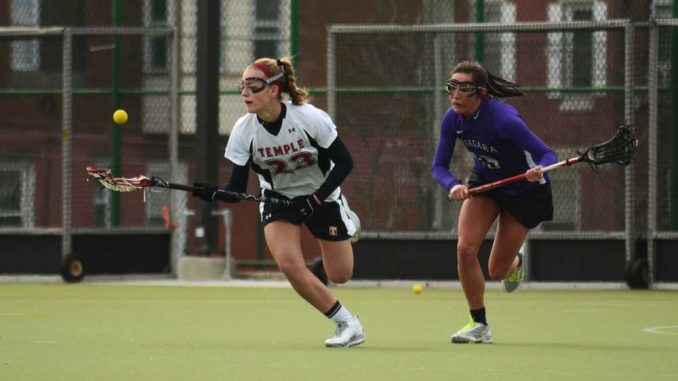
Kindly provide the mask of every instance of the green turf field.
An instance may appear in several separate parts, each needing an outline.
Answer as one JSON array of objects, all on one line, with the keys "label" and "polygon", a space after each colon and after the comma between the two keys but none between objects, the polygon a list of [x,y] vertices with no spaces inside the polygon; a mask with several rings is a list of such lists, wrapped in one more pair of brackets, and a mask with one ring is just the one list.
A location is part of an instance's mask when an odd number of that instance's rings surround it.
[{"label": "green turf field", "polygon": [[[369,337],[363,346],[350,349],[325,349],[322,342],[333,333],[333,325],[287,288],[255,288],[104,285],[83,283],[75,285],[55,284],[0,284],[0,380],[335,380],[678,380],[678,291],[550,291],[520,290],[513,294],[487,291],[488,316],[496,342],[491,345],[451,345],[448,336],[467,321],[466,305],[460,290],[429,289],[417,296],[407,289],[334,289],[342,302],[359,315]],[[647,327],[666,327],[655,333],[642,332]]]}]

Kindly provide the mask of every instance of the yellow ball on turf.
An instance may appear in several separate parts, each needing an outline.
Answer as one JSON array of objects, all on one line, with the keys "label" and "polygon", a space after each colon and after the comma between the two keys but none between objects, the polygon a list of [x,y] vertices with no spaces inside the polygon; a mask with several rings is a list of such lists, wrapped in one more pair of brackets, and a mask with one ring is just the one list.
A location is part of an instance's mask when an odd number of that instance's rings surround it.
[{"label": "yellow ball on turf", "polygon": [[416,283],[412,286],[412,292],[415,294],[420,294],[423,290],[422,284]]},{"label": "yellow ball on turf", "polygon": [[121,125],[126,123],[128,119],[128,115],[126,111],[121,109],[119,109],[115,111],[113,115],[113,119],[116,124]]}]

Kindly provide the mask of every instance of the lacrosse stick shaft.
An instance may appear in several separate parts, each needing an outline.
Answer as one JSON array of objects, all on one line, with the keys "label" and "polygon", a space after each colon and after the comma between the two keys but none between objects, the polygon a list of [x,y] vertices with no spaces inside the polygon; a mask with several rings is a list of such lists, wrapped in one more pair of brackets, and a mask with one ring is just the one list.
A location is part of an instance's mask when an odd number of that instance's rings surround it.
[{"label": "lacrosse stick shaft", "polygon": [[[225,195],[232,196],[241,200],[259,202],[267,200],[275,204],[287,206],[291,206],[292,204],[290,200],[280,198],[270,197],[264,197],[243,193],[235,192],[221,189],[217,192]],[[192,192],[198,188],[191,186],[182,184],[170,183],[161,182],[163,183],[156,182],[153,186],[185,191]]]},{"label": "lacrosse stick shaft", "polygon": [[[86,169],[89,176],[97,180],[106,188],[119,192],[128,192],[152,187],[194,192],[200,189],[194,186],[167,182],[160,178],[156,177],[137,176],[128,178],[112,176],[110,169],[103,168],[99,168],[95,166],[88,166]],[[240,200],[253,201],[257,202],[268,201],[275,204],[286,206],[292,206],[292,201],[288,199],[271,197],[265,197],[219,189],[217,192],[221,194],[230,196]]]},{"label": "lacrosse stick shaft", "polygon": [[[469,189],[469,194],[472,196],[479,193],[502,186],[507,184],[526,179],[526,173],[516,175],[503,179],[499,180],[476,187]],[[569,159],[542,168],[543,173],[551,171],[560,168],[573,165],[581,160],[581,157],[577,157]]]},{"label": "lacrosse stick shaft", "polygon": [[153,186],[172,189],[185,191],[189,192],[193,192],[196,188],[192,186],[182,184],[170,183],[166,183],[162,185],[155,185]]}]

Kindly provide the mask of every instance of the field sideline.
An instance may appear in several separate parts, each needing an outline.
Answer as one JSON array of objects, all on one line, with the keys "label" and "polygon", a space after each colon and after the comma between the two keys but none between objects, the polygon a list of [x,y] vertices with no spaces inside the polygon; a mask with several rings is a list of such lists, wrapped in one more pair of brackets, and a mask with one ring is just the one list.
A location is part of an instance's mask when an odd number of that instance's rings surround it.
[{"label": "field sideline", "polygon": [[467,311],[460,289],[430,288],[416,296],[406,288],[334,288],[338,296],[362,321],[369,336],[364,346],[350,349],[324,349],[323,340],[332,334],[333,325],[281,283],[276,287],[236,287],[146,286],[112,282],[75,284],[2,282],[0,286],[0,380],[240,380],[437,380],[441,379],[506,380],[674,380],[678,374],[678,292],[673,290],[652,291],[606,290],[546,290],[526,289],[507,295],[492,287],[487,294],[488,317],[495,337],[494,345],[450,345],[448,336],[466,322]]}]

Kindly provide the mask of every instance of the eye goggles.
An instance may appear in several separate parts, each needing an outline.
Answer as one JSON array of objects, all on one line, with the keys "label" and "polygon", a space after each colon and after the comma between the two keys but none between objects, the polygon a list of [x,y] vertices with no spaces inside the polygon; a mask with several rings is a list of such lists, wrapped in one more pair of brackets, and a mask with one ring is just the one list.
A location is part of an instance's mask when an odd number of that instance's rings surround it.
[{"label": "eye goggles", "polygon": [[240,81],[239,85],[239,89],[241,93],[246,87],[251,93],[256,94],[264,90],[265,87],[279,80],[284,76],[284,72],[281,72],[267,79],[264,79],[256,77],[252,77],[246,78]]},{"label": "eye goggles", "polygon": [[462,95],[469,97],[475,95],[479,89],[484,86],[480,86],[473,82],[461,82],[454,80],[448,80],[446,83],[445,89],[448,95],[452,95],[458,91]]}]

